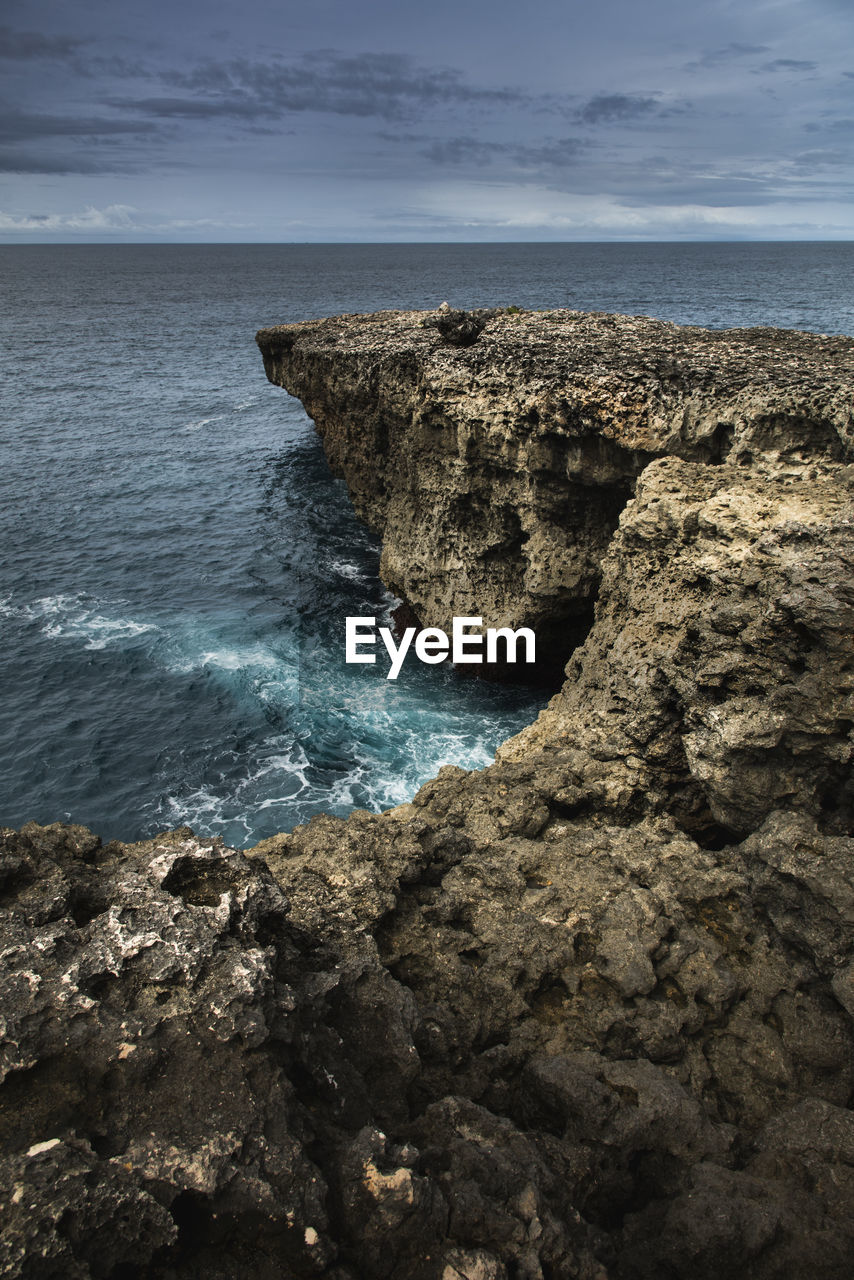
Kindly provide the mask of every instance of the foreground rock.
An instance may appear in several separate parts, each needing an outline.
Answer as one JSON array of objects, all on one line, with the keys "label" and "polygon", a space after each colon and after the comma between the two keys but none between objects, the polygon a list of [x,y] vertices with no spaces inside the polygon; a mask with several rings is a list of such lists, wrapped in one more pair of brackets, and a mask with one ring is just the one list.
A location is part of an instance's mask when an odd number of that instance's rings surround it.
[{"label": "foreground rock", "polygon": [[[4,1076],[0,1089],[0,1270],[24,1277],[323,1277],[339,1280],[849,1280],[854,1249],[854,873],[852,750],[854,715],[854,467],[778,424],[775,448],[713,464],[681,455],[647,461],[595,571],[602,577],[594,624],[551,704],[480,773],[447,767],[408,804],[385,814],[320,819],[240,854],[181,830],[137,846],[106,845],[80,828],[32,826],[5,834],[0,873]],[[360,357],[365,385],[410,377],[382,346]],[[330,356],[329,412],[341,412],[353,386],[346,352],[338,402]],[[491,321],[453,356],[479,351]]]},{"label": "foreground rock", "polygon": [[586,635],[606,549],[639,473],[657,455],[703,462],[849,458],[854,437],[854,340],[769,329],[710,331],[633,317],[573,312],[521,313],[506,311],[416,313],[394,312],[342,317],[262,330],[257,336],[268,378],[300,398],[316,424],[333,469],[346,479],[358,515],[383,536],[382,578],[409,604],[423,625],[449,629],[452,616],[483,616],[487,625],[534,626],[545,665],[564,665],[569,641]]},{"label": "foreground rock", "polygon": [[180,830],[143,845],[103,847],[85,828],[31,826],[4,834],[2,852],[2,1006],[5,1019],[0,1103],[0,1269],[4,1275],[34,1277],[233,1277],[502,1276],[508,1273],[488,1244],[500,1238],[503,1259],[519,1258],[533,1276],[541,1256],[590,1279],[603,1274],[587,1245],[594,1233],[566,1208],[566,1193],[535,1138],[464,1098],[441,1097],[413,1122],[422,1069],[416,1044],[423,1020],[411,993],[388,973],[368,932],[309,932],[263,864]]},{"label": "foreground rock", "polygon": [[[537,1146],[567,1192],[569,1207],[600,1234],[592,1250],[613,1277],[842,1277],[854,1255],[854,1113],[849,1109],[854,1083],[854,842],[851,838],[854,596],[852,469],[835,464],[757,471],[662,460],[646,469],[607,558],[594,628],[569,665],[567,682],[537,723],[502,748],[499,764],[474,775],[448,768],[409,805],[380,818],[322,819],[259,848],[300,915],[329,937],[370,931],[389,972],[413,994],[422,1019],[415,1042],[422,1064],[412,1105],[430,1115],[432,1100],[452,1092],[511,1122]],[[559,1267],[537,1254],[542,1274],[575,1275]]]}]

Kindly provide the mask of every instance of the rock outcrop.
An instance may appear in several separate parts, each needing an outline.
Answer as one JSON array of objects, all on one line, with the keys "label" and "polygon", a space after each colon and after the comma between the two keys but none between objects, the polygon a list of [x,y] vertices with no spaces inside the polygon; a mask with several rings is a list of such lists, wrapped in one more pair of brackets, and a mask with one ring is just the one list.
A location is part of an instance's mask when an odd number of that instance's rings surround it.
[{"label": "rock outcrop", "polygon": [[[549,596],[598,603],[590,634],[569,659],[566,682],[544,711],[480,773],[447,767],[408,804],[381,815],[323,816],[241,854],[182,830],[139,845],[105,845],[79,827],[35,827],[4,833],[0,872],[4,1036],[0,1113],[0,1270],[21,1277],[320,1277],[359,1280],[848,1280],[854,1255],[854,747],[854,468],[845,463],[851,407],[842,394],[853,343],[794,335],[712,335],[639,321],[481,315],[481,329],[444,317],[467,346],[398,316],[267,331],[304,379],[307,401],[375,525],[400,538],[384,565],[415,544],[422,495],[412,491],[406,532],[405,480],[435,483],[444,552],[430,561],[428,538],[413,583],[436,581],[412,600],[425,622],[446,623],[440,608],[488,614],[486,591],[507,602],[503,621],[534,621]],[[628,369],[622,402],[616,356],[607,378],[581,369],[602,430],[549,426],[514,414],[561,363],[535,351],[548,325],[648,340]],[[468,577],[452,572],[455,509],[463,546],[484,549],[490,484],[500,523],[503,498],[531,533],[514,570],[483,554]],[[468,460],[483,519],[466,543],[464,420],[466,377],[483,400]],[[664,381],[631,374],[653,358],[655,332],[669,343],[674,395],[654,407]],[[490,336],[512,324],[523,367],[489,362]],[[583,456],[585,501],[567,503],[566,458]],[[583,548],[600,489],[614,498],[593,550]],[[533,441],[559,437],[561,465],[536,472]],[[457,362],[459,420],[435,405]],[[551,579],[545,514],[566,521]],[[420,385],[435,426],[413,421]],[[566,569],[588,554],[587,587]]]},{"label": "rock outcrop", "polygon": [[769,329],[710,331],[633,317],[563,311],[524,313],[505,311],[407,313],[347,316],[261,330],[257,336],[268,378],[298,396],[315,422],[333,470],[345,478],[358,515],[383,536],[382,578],[407,602],[423,625],[449,629],[452,616],[483,616],[487,626],[533,626],[546,668],[564,665],[568,643],[587,634],[605,552],[639,473],[657,455],[709,463],[759,464],[765,456],[797,462],[849,458],[854,443],[854,340]]}]

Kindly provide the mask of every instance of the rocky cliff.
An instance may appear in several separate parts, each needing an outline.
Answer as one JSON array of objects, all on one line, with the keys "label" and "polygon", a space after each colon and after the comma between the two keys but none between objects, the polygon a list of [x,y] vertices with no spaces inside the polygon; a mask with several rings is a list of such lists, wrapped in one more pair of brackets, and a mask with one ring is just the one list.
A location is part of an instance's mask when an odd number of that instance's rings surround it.
[{"label": "rocky cliff", "polygon": [[[385,814],[320,819],[240,854],[181,830],[139,846],[106,845],[78,827],[32,827],[4,834],[0,878],[3,921],[2,1270],[18,1276],[307,1277],[360,1280],[848,1280],[854,1249],[854,860],[851,765],[854,716],[854,469],[849,464],[852,341],[786,333],[710,334],[615,317],[443,315],[348,318],[260,334],[268,371],[304,396],[363,511],[385,535],[384,565],[425,622],[446,624],[449,610],[517,623],[563,620],[567,680],[541,716],[478,774],[447,767],[408,804]],[[594,623],[575,653],[565,611],[589,608],[598,588]],[[526,534],[516,556],[488,550],[515,521]],[[546,336],[579,333],[574,354]]]},{"label": "rocky cliff", "polygon": [[714,464],[760,465],[765,457],[794,462],[849,457],[854,436],[851,388],[854,371],[854,341],[769,329],[715,332],[633,317],[563,311],[527,314],[512,310],[474,313],[386,313],[338,318],[262,330],[257,336],[268,378],[301,399],[320,432],[330,465],[346,480],[358,515],[383,536],[382,579],[410,605],[423,625],[449,629],[451,616],[483,616],[487,625],[533,626],[546,666],[565,664],[567,641],[586,634],[606,550],[640,471],[657,455]]}]

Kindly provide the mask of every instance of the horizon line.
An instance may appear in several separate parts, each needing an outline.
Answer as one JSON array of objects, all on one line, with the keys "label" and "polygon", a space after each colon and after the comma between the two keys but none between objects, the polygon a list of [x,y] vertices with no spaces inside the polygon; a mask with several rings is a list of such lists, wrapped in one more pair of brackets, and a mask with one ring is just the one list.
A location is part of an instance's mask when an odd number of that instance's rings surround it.
[{"label": "horizon line", "polygon": [[320,240],[172,240],[157,238],[138,238],[123,240],[115,238],[91,239],[82,236],[67,240],[49,239],[33,239],[25,234],[13,239],[0,236],[0,247],[147,247],[406,247],[451,246],[486,247],[520,245],[672,245],[695,244],[854,244],[854,235],[842,237],[755,237],[737,236],[706,238],[683,237],[664,239],[642,237],[595,239],[542,239],[412,240],[366,240],[344,239]]}]

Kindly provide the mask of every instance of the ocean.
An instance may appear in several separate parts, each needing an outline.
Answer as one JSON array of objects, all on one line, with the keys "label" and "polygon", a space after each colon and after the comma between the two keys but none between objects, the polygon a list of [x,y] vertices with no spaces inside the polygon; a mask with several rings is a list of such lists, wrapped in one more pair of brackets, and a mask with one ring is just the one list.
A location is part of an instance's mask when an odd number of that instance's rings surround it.
[{"label": "ocean", "polygon": [[0,247],[3,400],[0,415],[0,824],[63,820],[85,823],[106,838],[132,840],[184,823],[242,848],[324,811],[379,810],[407,800],[444,762],[482,768],[501,741],[533,718],[549,691],[491,684],[409,662],[395,683],[385,680],[385,665],[349,667],[344,664],[344,618],[350,614],[386,617],[395,603],[378,580],[379,540],[354,518],[343,483],[331,476],[311,424],[299,403],[267,383],[253,333],[262,326],[344,312],[452,306],[572,307],[638,314],[715,327],[768,324],[827,333],[854,333],[854,244],[285,245],[73,245]]}]

